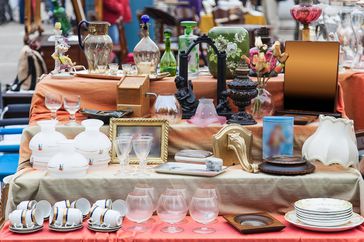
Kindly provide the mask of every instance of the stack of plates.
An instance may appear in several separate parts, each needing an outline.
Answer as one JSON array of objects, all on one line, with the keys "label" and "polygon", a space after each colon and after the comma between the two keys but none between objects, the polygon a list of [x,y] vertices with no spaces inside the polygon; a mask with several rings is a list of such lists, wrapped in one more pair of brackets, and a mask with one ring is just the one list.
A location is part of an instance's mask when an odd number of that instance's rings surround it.
[{"label": "stack of plates", "polygon": [[352,219],[353,215],[352,205],[350,202],[342,200],[329,198],[312,198],[310,199],[305,199],[295,202],[294,206],[297,219],[303,223],[308,225],[324,227],[331,227],[340,226],[348,223]]}]

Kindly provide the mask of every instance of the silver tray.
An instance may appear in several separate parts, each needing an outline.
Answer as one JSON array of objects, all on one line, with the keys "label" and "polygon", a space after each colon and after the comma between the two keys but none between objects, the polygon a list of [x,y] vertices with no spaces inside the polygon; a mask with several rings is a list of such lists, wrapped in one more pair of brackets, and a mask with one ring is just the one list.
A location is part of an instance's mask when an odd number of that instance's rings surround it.
[{"label": "silver tray", "polygon": [[210,171],[206,170],[206,165],[198,164],[187,163],[173,162],[168,162],[155,167],[155,171],[158,173],[176,174],[181,175],[201,176],[206,177],[213,177],[218,175],[224,172],[228,168],[225,166],[223,166],[221,171],[218,172],[214,171]]}]

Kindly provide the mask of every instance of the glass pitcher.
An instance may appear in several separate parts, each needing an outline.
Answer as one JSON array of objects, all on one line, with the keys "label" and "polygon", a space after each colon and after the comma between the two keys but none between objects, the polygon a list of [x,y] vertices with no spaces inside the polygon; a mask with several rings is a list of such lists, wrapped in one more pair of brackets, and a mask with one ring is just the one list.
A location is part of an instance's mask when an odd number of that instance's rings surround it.
[{"label": "glass pitcher", "polygon": [[162,94],[158,95],[154,93],[147,93],[148,95],[152,95],[156,97],[156,99],[152,109],[152,117],[154,118],[158,118],[167,119],[171,125],[172,124],[177,123],[181,121],[182,117],[182,113],[180,105],[178,101],[175,97],[174,94]]},{"label": "glass pitcher", "polygon": [[[98,66],[107,66],[109,62],[109,57],[112,50],[113,46],[112,40],[108,34],[108,29],[110,25],[108,22],[89,22],[84,20],[79,23],[78,28],[78,37],[79,45],[84,52],[88,63],[88,69],[91,74],[97,72]],[[81,35],[81,28],[84,23],[86,26],[88,31],[88,35],[82,40]]]}]

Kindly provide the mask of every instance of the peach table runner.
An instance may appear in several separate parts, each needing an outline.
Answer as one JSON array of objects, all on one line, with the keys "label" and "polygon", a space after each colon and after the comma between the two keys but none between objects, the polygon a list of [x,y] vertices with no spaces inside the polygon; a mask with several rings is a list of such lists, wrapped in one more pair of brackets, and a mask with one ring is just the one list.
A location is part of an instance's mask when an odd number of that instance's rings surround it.
[{"label": "peach table runner", "polygon": [[[81,96],[81,107],[84,108],[100,110],[116,110],[116,84],[119,82],[115,80],[93,79],[76,77],[72,79],[58,80],[60,79],[52,79],[49,75],[38,83],[32,100],[32,104],[30,112],[30,123],[33,123],[38,120],[51,118],[49,110],[45,107],[44,102],[45,93],[49,92],[54,93],[58,93],[65,96],[72,94],[77,94]],[[216,80],[209,76],[200,76],[196,79],[193,79],[194,91],[197,97],[198,98],[205,97],[216,98],[216,91],[217,87]],[[283,92],[284,76],[280,74],[279,76],[271,79],[268,83],[267,89],[271,92],[276,109],[279,110],[283,108]],[[174,78],[166,78],[160,81],[155,81],[151,82],[151,91],[159,94],[176,93]],[[337,110],[345,115],[341,88],[340,87],[337,106]],[[64,121],[68,119],[68,113],[64,110],[60,110],[58,114],[59,119]]]}]

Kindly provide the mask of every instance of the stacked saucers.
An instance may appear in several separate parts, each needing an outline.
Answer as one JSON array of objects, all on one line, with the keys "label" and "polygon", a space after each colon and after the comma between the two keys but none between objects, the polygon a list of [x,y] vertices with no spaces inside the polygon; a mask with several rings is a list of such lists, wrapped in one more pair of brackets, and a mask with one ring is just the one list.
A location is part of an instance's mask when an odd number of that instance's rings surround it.
[{"label": "stacked saucers", "polygon": [[342,200],[329,198],[312,198],[310,199],[305,199],[297,201],[294,205],[295,209],[296,216],[299,221],[308,225],[324,227],[332,227],[344,225],[350,221],[353,215],[352,205],[350,202]]}]

